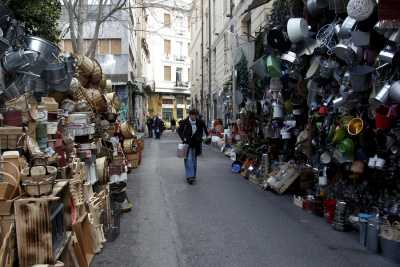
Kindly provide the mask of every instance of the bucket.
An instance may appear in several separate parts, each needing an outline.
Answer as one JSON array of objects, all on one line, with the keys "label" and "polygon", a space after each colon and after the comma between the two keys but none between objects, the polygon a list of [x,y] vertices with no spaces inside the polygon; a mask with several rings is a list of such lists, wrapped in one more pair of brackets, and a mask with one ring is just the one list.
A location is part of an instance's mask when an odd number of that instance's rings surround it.
[{"label": "bucket", "polygon": [[336,204],[336,200],[334,199],[328,199],[324,201],[324,215],[328,224],[332,224],[334,219]]},{"label": "bucket", "polygon": [[400,241],[386,239],[381,237],[380,240],[381,247],[383,256],[390,259],[395,262],[395,263],[400,264]]},{"label": "bucket", "polygon": [[374,217],[368,219],[367,228],[367,233],[366,246],[368,250],[372,252],[377,253],[379,252],[379,218]]},{"label": "bucket", "polygon": [[391,117],[389,115],[389,108],[384,106],[380,106],[376,111],[375,120],[375,127],[378,129],[386,129],[390,128],[392,121]]},{"label": "bucket", "polygon": [[360,229],[359,234],[359,240],[360,244],[364,247],[366,247],[367,243],[368,222],[368,221],[373,215],[362,213],[361,213],[358,215],[359,219],[359,225]]}]

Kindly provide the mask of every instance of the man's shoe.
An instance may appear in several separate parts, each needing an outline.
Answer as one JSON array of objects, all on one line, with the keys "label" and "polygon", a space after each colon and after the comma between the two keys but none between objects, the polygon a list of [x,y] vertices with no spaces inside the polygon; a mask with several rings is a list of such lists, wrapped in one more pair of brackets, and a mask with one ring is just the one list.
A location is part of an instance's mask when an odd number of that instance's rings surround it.
[{"label": "man's shoe", "polygon": [[193,185],[195,180],[195,178],[193,177],[189,177],[186,179],[188,184]]}]

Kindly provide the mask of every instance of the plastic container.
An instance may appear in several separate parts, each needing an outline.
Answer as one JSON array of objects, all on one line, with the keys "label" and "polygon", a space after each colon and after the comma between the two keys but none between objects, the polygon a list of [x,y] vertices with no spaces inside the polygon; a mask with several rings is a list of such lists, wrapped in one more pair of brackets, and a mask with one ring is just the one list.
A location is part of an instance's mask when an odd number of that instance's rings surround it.
[{"label": "plastic container", "polygon": [[379,217],[373,217],[368,219],[367,232],[366,246],[368,250],[375,253],[379,253],[379,227]]},{"label": "plastic container", "polygon": [[373,215],[364,213],[361,213],[358,215],[359,219],[359,229],[360,227],[359,235],[359,241],[362,246],[366,247],[367,243],[368,222],[369,219],[373,217]]}]

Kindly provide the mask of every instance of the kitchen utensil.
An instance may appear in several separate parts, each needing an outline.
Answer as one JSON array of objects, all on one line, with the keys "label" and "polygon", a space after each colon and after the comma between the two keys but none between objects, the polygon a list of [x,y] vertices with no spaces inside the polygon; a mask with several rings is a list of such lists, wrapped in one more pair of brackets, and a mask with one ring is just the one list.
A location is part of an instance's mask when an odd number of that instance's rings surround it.
[{"label": "kitchen utensil", "polygon": [[352,31],[351,34],[352,42],[357,46],[368,46],[370,41],[370,34],[369,32],[357,31]]},{"label": "kitchen utensil", "polygon": [[31,69],[36,73],[40,74],[42,70],[46,67],[48,63],[50,63],[54,62],[57,58],[60,52],[60,50],[57,45],[54,44],[46,40],[39,37],[33,36],[29,36],[25,38],[25,41],[27,46],[30,50],[35,51],[39,53],[39,56],[36,61],[35,64],[34,68]]},{"label": "kitchen utensil", "polygon": [[49,89],[47,84],[46,81],[41,78],[34,77],[27,75],[25,75],[24,78],[24,83],[26,84],[26,88],[28,88],[34,92],[35,93],[44,94],[42,95],[47,95]]},{"label": "kitchen utensil", "polygon": [[45,81],[51,85],[63,83],[68,77],[67,74],[66,66],[64,62],[60,62],[58,63],[49,63],[43,73],[42,76]]},{"label": "kitchen utensil", "polygon": [[347,130],[350,135],[354,136],[360,134],[363,129],[364,125],[364,123],[362,119],[360,118],[355,118],[351,119],[347,126]]},{"label": "kitchen utensil", "polygon": [[389,97],[392,102],[396,103],[400,103],[400,81],[397,81],[393,82],[390,88]]},{"label": "kitchen utensil", "polygon": [[373,98],[373,100],[381,104],[386,104],[388,102],[391,88],[392,85],[389,83],[385,83],[385,84],[380,90],[377,95]]},{"label": "kitchen utensil", "polygon": [[320,161],[321,163],[326,165],[330,163],[331,161],[331,156],[329,152],[327,151],[323,152],[320,156]]},{"label": "kitchen utensil", "polygon": [[37,52],[21,49],[17,49],[19,50],[6,52],[2,59],[2,64],[5,71],[10,73],[14,72],[18,69],[23,69],[33,64],[36,60],[38,56]]},{"label": "kitchen utensil", "polygon": [[24,75],[19,75],[12,83],[8,85],[8,86],[4,91],[2,97],[7,101],[14,99],[22,95],[26,92],[26,86],[24,82]]},{"label": "kitchen utensil", "polygon": [[369,89],[368,82],[371,73],[372,74],[375,70],[376,69],[372,67],[367,65],[359,65],[352,67],[350,71],[350,80],[353,92],[361,92],[365,91]]},{"label": "kitchen utensil", "polygon": [[70,113],[74,112],[75,108],[75,103],[74,101],[69,99],[65,99],[61,104],[61,108],[66,111]]},{"label": "kitchen utensil", "polygon": [[285,52],[289,50],[291,46],[291,43],[288,37],[286,32],[284,31],[282,27],[274,27],[269,31],[267,35],[267,39],[269,46],[280,51],[281,52]]},{"label": "kitchen utensil", "polygon": [[357,24],[357,22],[354,18],[347,16],[340,27],[340,29],[338,33],[338,37],[341,39],[346,39],[351,37],[351,34],[355,28]]},{"label": "kitchen utensil", "polygon": [[306,4],[308,13],[313,17],[316,17],[320,15],[323,9],[328,7],[328,2],[324,0],[307,0],[307,2]]},{"label": "kitchen utensil", "polygon": [[283,61],[290,62],[288,63],[294,64],[298,63],[298,59],[296,53],[290,51],[286,52],[288,53],[282,54],[281,59]]},{"label": "kitchen utensil", "polygon": [[344,44],[337,44],[334,49],[334,53],[336,56],[338,58],[345,62],[346,64],[351,65],[356,61],[356,54],[354,50],[348,45]]},{"label": "kitchen utensil", "polygon": [[304,39],[308,37],[309,33],[308,25],[304,18],[292,18],[288,20],[287,26],[287,30],[288,36],[291,42],[293,43],[297,43],[304,40]]}]

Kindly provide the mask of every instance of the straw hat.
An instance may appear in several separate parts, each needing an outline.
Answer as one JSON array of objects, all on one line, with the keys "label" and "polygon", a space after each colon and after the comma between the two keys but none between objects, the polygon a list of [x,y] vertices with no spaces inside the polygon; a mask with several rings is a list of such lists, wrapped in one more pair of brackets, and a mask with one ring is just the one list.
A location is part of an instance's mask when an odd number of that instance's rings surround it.
[{"label": "straw hat", "polygon": [[363,21],[369,18],[373,12],[374,10],[375,5],[373,1],[371,0],[350,0],[348,3],[347,7],[347,11],[348,15],[358,21]]}]

